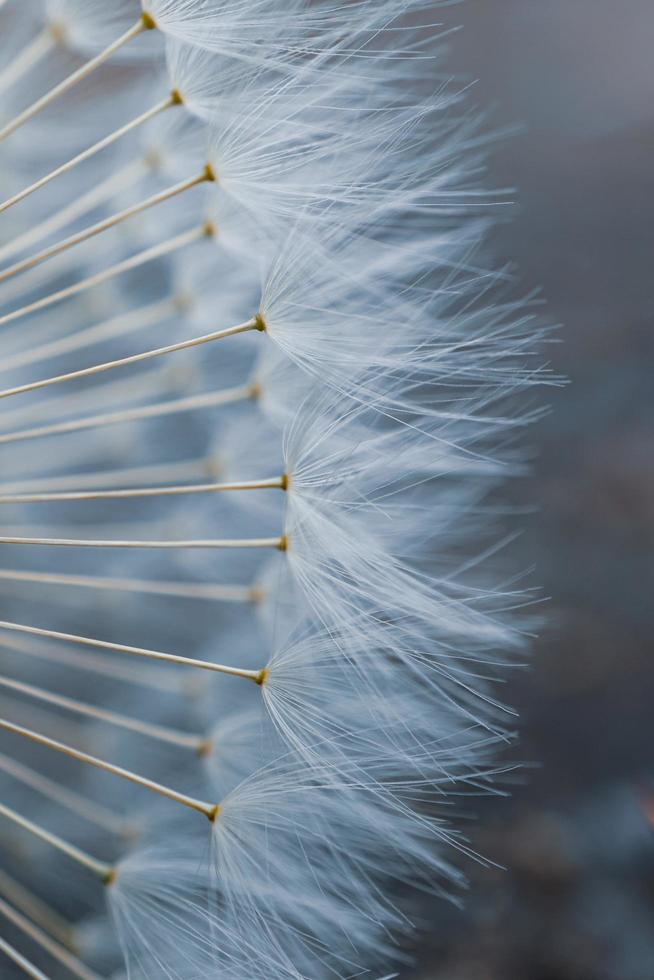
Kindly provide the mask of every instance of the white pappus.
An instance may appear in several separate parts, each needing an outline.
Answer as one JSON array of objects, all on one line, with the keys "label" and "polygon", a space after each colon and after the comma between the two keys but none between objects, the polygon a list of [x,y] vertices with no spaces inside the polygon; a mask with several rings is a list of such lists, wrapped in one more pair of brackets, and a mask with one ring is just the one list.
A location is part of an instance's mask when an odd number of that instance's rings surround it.
[{"label": "white pappus", "polygon": [[0,973],[56,980],[344,980],[393,976],[409,961],[402,948],[414,927],[410,890],[452,898],[464,883],[459,857],[475,858],[457,819],[478,793],[500,793],[514,766],[500,755],[514,740],[514,715],[499,686],[522,661],[534,620],[522,610],[532,602],[510,560],[501,482],[526,471],[522,432],[540,413],[527,396],[550,377],[538,351],[548,329],[488,255],[487,238],[505,194],[486,186],[486,124],[462,85],[448,80],[434,0],[0,0],[0,351],[0,786]]}]

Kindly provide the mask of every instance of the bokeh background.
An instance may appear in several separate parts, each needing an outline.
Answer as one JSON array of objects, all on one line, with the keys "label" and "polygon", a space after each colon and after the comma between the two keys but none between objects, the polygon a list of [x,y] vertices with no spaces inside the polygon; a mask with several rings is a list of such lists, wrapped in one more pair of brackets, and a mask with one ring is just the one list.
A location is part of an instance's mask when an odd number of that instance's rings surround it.
[{"label": "bokeh background", "polygon": [[477,848],[508,870],[470,866],[471,887],[462,912],[439,903],[424,911],[419,980],[654,980],[654,335],[652,330],[654,252],[654,4],[651,0],[471,0],[436,12],[444,23],[464,27],[451,38],[450,68],[477,80],[476,102],[493,106],[496,125],[518,124],[518,133],[497,143],[490,170],[496,186],[516,188],[513,220],[497,231],[497,254],[518,261],[524,287],[542,286],[550,320],[563,325],[548,353],[555,370],[569,377],[568,387],[549,392],[550,414],[532,433],[537,456],[530,484],[520,490],[536,507],[520,544],[524,567],[536,564],[529,582],[543,584],[549,623],[535,646],[532,669],[517,674],[508,693],[521,712],[522,757],[538,763],[506,800],[487,801],[470,833]]}]

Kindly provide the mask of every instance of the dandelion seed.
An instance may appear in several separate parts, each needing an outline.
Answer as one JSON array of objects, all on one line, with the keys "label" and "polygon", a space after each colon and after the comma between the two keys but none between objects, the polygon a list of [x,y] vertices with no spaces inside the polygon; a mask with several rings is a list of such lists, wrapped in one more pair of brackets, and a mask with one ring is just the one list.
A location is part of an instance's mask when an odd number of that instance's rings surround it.
[{"label": "dandelion seed", "polygon": [[529,305],[509,296],[507,276],[486,267],[484,239],[505,196],[484,186],[485,133],[462,88],[445,79],[433,0],[51,0],[37,5],[0,2],[0,163],[5,180],[0,212],[0,436],[4,617],[0,625],[1,925],[13,929],[0,951],[28,976],[43,977],[32,959],[86,980],[121,970],[140,980],[322,980],[390,973],[410,924],[399,899],[410,887],[445,896],[464,883],[456,858],[475,858],[456,822],[461,801],[499,791],[512,766],[496,762],[497,749],[513,742],[511,711],[496,690],[521,657],[531,623],[519,608],[531,602],[503,560],[508,537],[496,530],[498,482],[524,470],[519,437],[539,412],[521,408],[520,394],[552,378],[539,366],[538,345],[547,332]]}]

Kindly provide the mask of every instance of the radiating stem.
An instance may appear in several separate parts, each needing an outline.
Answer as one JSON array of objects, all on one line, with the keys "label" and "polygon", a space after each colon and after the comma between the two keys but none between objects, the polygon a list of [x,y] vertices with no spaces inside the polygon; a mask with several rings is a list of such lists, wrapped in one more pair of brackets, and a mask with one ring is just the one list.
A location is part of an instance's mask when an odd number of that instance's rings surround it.
[{"label": "radiating stem", "polygon": [[[103,881],[107,881],[114,873],[111,865],[100,861],[68,842],[31,821],[4,804],[0,803],[0,815],[66,855],[74,861],[100,877]],[[61,744],[0,718],[0,729],[23,736],[39,744],[49,744],[56,745]]]},{"label": "radiating stem", "polygon": [[201,736],[193,735],[167,727],[149,723],[70,698],[0,675],[0,687],[55,706],[79,715],[90,717],[94,719],[181,748],[198,752],[206,740]]},{"label": "radiating stem", "polygon": [[210,662],[164,653],[157,651],[114,643],[67,633],[3,621],[0,621],[0,629],[66,641],[85,646],[94,647],[182,666],[195,668],[247,679],[259,684],[262,682],[262,671],[236,668]]},{"label": "radiating stem", "polygon": [[29,917],[32,921],[40,926],[71,952],[76,952],[76,947],[73,925],[65,920],[53,909],[34,894],[12,878],[5,872],[0,869],[0,894]]},{"label": "radiating stem", "polygon": [[255,587],[198,583],[181,583],[151,580],[75,575],[17,570],[0,569],[0,580],[51,585],[55,586],[88,588],[107,591],[120,591],[175,598],[236,603],[254,603],[259,597],[259,592]]},{"label": "radiating stem", "polygon": [[4,325],[82,293],[113,278],[138,268],[147,263],[181,249],[206,237],[211,237],[214,233],[213,226],[206,223],[140,252],[106,269],[69,286],[46,296],[0,317],[0,326]]},{"label": "radiating stem", "polygon": [[47,26],[32,39],[26,46],[0,73],[0,93],[4,94],[6,90],[12,86],[24,76],[29,70],[40,62],[52,49],[57,41],[57,30],[52,26]]},{"label": "radiating stem", "polygon": [[81,980],[102,980],[102,978],[83,963],[67,949],[49,936],[45,932],[6,902],[0,898],[0,914],[62,965],[67,968],[70,973]]},{"label": "radiating stem", "polygon": [[125,135],[154,118],[165,110],[181,103],[181,99],[177,93],[171,93],[166,99],[158,103],[126,124],[91,146],[0,204],[0,213],[4,212],[47,185],[52,181],[70,171],[117,141]]},{"label": "radiating stem", "polygon": [[269,479],[227,483],[211,483],[207,484],[113,490],[81,491],[58,493],[0,495],[0,504],[19,504],[43,502],[77,502],[81,501],[123,499],[186,495],[267,489],[286,489],[286,480],[283,476]]},{"label": "radiating stem", "polygon": [[0,398],[6,398],[82,378],[96,375],[111,370],[200,346],[245,332],[261,330],[258,318],[254,318],[236,326],[160,348],[150,350],[112,361],[98,364],[76,371],[44,379],[1,391]]},{"label": "radiating stem", "polygon": [[0,753],[0,770],[81,818],[117,836],[125,837],[130,829],[130,825],[121,817],[93,801],[88,799],[9,757]]},{"label": "radiating stem", "polygon": [[153,25],[143,15],[138,22],[115,41],[98,54],[72,73],[15,117],[0,130],[0,142],[6,138],[69,90],[89,76],[115,53],[126,44]]},{"label": "radiating stem", "polygon": [[32,226],[20,235],[0,247],[0,261],[7,259],[59,231],[113,197],[117,193],[131,187],[151,169],[146,159],[132,162],[116,172],[112,171],[109,177],[94,186],[84,194],[76,198],[66,206],[56,211],[47,218]]},{"label": "radiating stem", "polygon": [[236,550],[243,549],[269,549],[286,550],[286,540],[283,536],[267,538],[239,539],[196,539],[174,540],[127,540],[27,537],[0,536],[0,544],[57,547],[138,549],[152,549],[156,550],[167,549],[218,549]]},{"label": "radiating stem", "polygon": [[0,938],[0,952],[4,953],[6,956],[28,976],[35,980],[51,980],[47,976],[13,947],[8,943],[4,939]]},{"label": "radiating stem", "polygon": [[85,417],[0,435],[0,445],[60,434],[76,432],[82,430],[129,422],[156,418],[188,411],[229,405],[250,399],[256,396],[258,389],[252,385],[247,385],[215,392],[203,393],[169,401]]},{"label": "radiating stem", "polygon": [[[213,822],[217,815],[219,809],[217,805],[194,798],[151,780],[136,773],[80,751],[73,747],[43,736],[38,733],[0,718],[0,728],[23,737],[35,743],[108,773],[112,774],[170,800],[201,813]],[[95,869],[106,880],[112,876],[113,872],[110,866],[96,861],[83,854],[91,870]],[[0,815],[10,816],[13,812],[0,804]],[[22,825],[29,829],[30,821],[24,821]],[[80,854],[78,850],[70,845],[65,846]],[[41,834],[48,833],[41,830]]]},{"label": "radiating stem", "polygon": [[203,183],[214,180],[211,169],[206,167],[203,172],[169,187],[142,201],[104,219],[35,254],[17,262],[0,272],[0,283],[29,270],[56,256],[117,226],[125,221],[178,196]]}]

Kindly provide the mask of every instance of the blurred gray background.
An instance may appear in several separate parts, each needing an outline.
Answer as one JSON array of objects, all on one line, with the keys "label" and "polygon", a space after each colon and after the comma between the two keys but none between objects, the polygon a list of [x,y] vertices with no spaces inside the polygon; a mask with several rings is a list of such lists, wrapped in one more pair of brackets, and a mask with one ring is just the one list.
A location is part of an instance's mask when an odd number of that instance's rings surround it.
[{"label": "blurred gray background", "polygon": [[478,849],[508,869],[486,870],[470,865],[472,886],[463,912],[438,904],[423,912],[424,947],[419,950],[421,980],[654,980],[654,338],[652,330],[654,256],[654,0],[469,0],[434,13],[447,24],[464,26],[451,40],[450,68],[478,79],[475,102],[493,106],[495,124],[518,123],[523,129],[496,147],[491,167],[495,186],[516,186],[513,221],[497,231],[497,254],[518,261],[524,287],[542,286],[551,321],[564,325],[548,353],[555,369],[570,379],[569,387],[549,392],[552,413],[532,434],[538,456],[526,496],[538,505],[520,545],[525,566],[537,563],[533,581],[543,584],[550,624],[535,647],[533,668],[513,682],[512,699],[520,708],[523,737],[521,757],[539,762],[509,799],[485,802],[472,837]]}]

